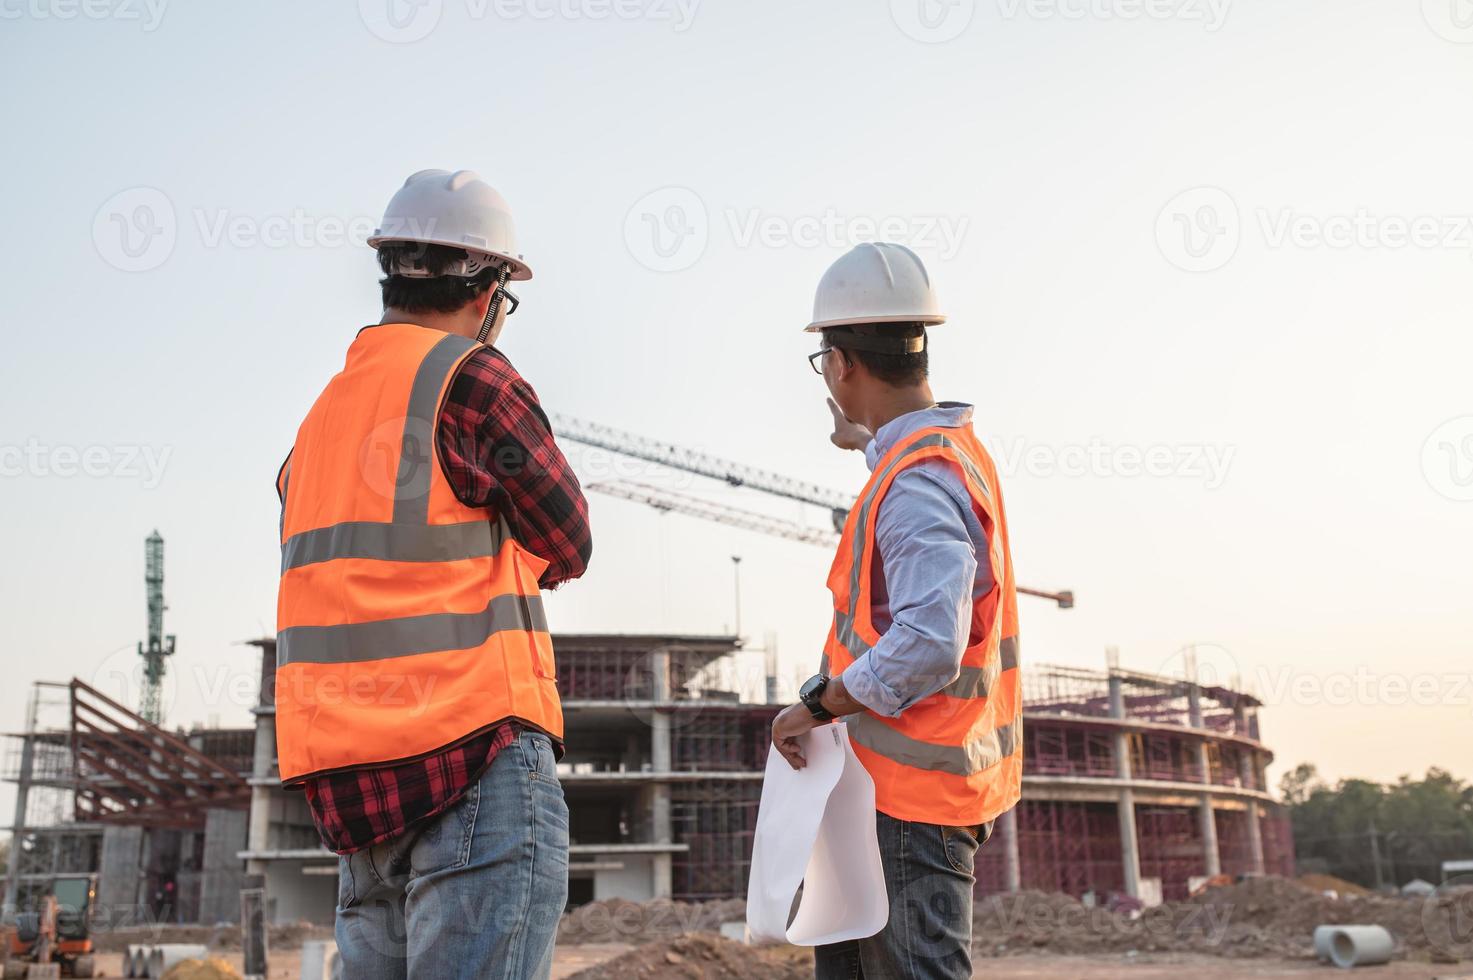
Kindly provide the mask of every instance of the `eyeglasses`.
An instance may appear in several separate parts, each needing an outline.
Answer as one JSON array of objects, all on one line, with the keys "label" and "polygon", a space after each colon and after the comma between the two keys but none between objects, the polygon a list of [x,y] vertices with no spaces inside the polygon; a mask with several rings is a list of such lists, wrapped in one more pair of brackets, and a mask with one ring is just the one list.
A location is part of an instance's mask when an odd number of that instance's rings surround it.
[{"label": "eyeglasses", "polygon": [[822,375],[822,369],[817,360],[824,355],[831,352],[834,348],[825,348],[808,356],[809,363],[815,374]]},{"label": "eyeglasses", "polygon": [[505,316],[508,317],[515,313],[519,306],[519,298],[508,289],[502,288],[501,292],[506,302],[507,306]]}]

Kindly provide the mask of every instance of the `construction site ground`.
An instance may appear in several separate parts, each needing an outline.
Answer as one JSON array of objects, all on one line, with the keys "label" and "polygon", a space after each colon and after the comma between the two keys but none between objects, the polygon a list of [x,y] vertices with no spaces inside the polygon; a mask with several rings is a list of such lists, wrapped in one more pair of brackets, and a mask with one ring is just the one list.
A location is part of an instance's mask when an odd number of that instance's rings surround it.
[{"label": "construction site ground", "polygon": [[[1226,980],[1238,977],[1264,978],[1297,978],[1327,971],[1311,959],[1290,960],[1284,959],[1228,960],[1213,956],[1172,954],[1114,955],[1106,957],[1066,956],[1031,954],[1000,960],[979,960],[973,976],[993,980],[1053,980],[1062,976],[1087,980],[1106,980],[1123,975],[1164,980],[1190,975],[1198,980]],[[558,946],[552,975],[557,980],[583,975],[618,980],[637,977],[646,980],[667,977],[703,978],[711,974],[699,972],[611,972],[606,964],[640,947],[623,945]],[[1402,961],[1378,967],[1361,968],[1354,973],[1357,978],[1393,978],[1397,980],[1473,978],[1473,963],[1450,966]],[[760,970],[740,974],[757,980],[812,977],[810,953],[804,950],[789,954],[764,953]],[[296,980],[301,975],[299,951],[272,953],[269,980]],[[99,977],[111,980],[123,978],[120,954],[109,954],[99,957]],[[672,969],[682,965],[669,962],[662,947],[655,969]],[[238,972],[242,966],[240,954],[220,954]],[[684,962],[696,971],[706,964],[698,959]],[[702,937],[715,945],[716,937]]]},{"label": "construction site ground", "polygon": [[[1156,907],[1135,918],[1085,906],[1065,895],[1029,892],[978,899],[973,919],[975,976],[1000,980],[1065,976],[1086,978],[1133,977],[1293,977],[1327,969],[1316,962],[1311,947],[1311,933],[1318,924],[1378,924],[1389,930],[1396,941],[1393,963],[1357,970],[1363,977],[1473,979],[1473,889],[1422,899],[1364,894],[1330,895],[1292,880],[1268,877],[1212,888],[1197,897]],[[742,901],[695,903],[612,901],[592,902],[563,917],[553,976],[581,980],[794,980],[812,976],[812,951],[790,946],[751,947],[719,936],[722,924],[742,920]],[[129,942],[202,942],[239,969],[239,932],[232,927],[168,927],[150,936],[109,935],[98,939],[104,976],[122,977],[119,951]],[[271,929],[271,979],[299,977],[301,941],[332,936],[329,927],[300,925]]]}]

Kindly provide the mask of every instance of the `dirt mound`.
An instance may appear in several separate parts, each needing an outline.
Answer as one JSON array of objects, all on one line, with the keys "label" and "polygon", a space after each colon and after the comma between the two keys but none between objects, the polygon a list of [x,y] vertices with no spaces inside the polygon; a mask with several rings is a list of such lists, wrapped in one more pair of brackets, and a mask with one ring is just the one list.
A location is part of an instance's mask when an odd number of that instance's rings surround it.
[{"label": "dirt mound", "polygon": [[693,903],[664,900],[637,902],[621,899],[611,899],[589,903],[564,916],[559,925],[557,942],[568,944],[595,943],[623,943],[634,944],[671,939],[694,932],[718,932],[724,922],[745,920],[745,900],[738,899]]},{"label": "dirt mound", "polygon": [[779,951],[747,946],[713,934],[695,933],[667,941],[647,944],[597,966],[574,974],[570,980],[805,980],[812,977],[813,968],[811,956],[793,956]]},{"label": "dirt mound", "polygon": [[241,980],[241,975],[227,962],[218,958],[212,957],[206,960],[189,959],[175,965],[164,974],[162,980]]},{"label": "dirt mound", "polygon": [[1473,894],[1435,896],[1426,900],[1373,895],[1332,898],[1292,880],[1264,876],[1213,888],[1184,902],[1173,902],[1145,910],[1136,918],[1101,907],[1088,908],[1068,896],[1030,892],[981,898],[975,905],[973,949],[977,956],[1001,956],[1037,951],[1067,954],[1114,952],[1193,952],[1228,957],[1311,957],[1313,931],[1320,924],[1378,924],[1392,932],[1399,957],[1418,959],[1473,958],[1473,943],[1465,942],[1456,926],[1473,912]]},{"label": "dirt mound", "polygon": [[1297,878],[1297,882],[1306,887],[1319,892],[1331,890],[1342,896],[1363,896],[1371,894],[1372,890],[1332,875],[1315,873],[1302,875]]}]

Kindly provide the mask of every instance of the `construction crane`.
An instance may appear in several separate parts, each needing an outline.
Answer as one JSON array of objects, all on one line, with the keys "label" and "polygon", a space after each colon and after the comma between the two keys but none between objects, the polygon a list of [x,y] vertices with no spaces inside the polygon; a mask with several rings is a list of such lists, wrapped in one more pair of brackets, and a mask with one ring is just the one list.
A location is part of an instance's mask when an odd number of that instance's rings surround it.
[{"label": "construction crane", "polygon": [[[811,544],[832,546],[841,532],[853,499],[851,495],[703,453],[567,416],[555,415],[553,419],[555,430],[561,436],[583,444],[725,482],[733,487],[744,487],[823,508],[830,513],[834,528],[832,532],[632,481],[602,481],[589,485],[589,490],[645,504],[663,512],[674,512]],[[1073,591],[1047,591],[1017,586],[1017,592],[1054,601],[1062,610],[1074,607]]]},{"label": "construction crane", "polygon": [[156,528],[145,542],[145,576],[148,617],[148,640],[138,644],[138,652],[143,661],[143,679],[139,710],[140,715],[153,724],[162,726],[163,716],[161,692],[163,678],[166,672],[166,658],[175,652],[176,636],[163,633],[163,615],[166,608],[163,592],[164,576],[164,540]]}]

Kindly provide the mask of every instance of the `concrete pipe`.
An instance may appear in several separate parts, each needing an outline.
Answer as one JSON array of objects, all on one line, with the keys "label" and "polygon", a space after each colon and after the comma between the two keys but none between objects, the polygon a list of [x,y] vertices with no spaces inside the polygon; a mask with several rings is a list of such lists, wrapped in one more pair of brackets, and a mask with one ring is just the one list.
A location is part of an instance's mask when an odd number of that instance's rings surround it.
[{"label": "concrete pipe", "polygon": [[1330,948],[1331,938],[1334,932],[1341,927],[1333,925],[1320,925],[1313,930],[1313,946],[1316,957],[1322,963],[1329,963],[1331,959]]},{"label": "concrete pipe", "polygon": [[1358,966],[1384,964],[1390,960],[1394,949],[1394,940],[1388,930],[1378,925],[1346,925],[1334,929],[1330,937],[1330,956],[1335,965],[1342,968],[1350,968]]},{"label": "concrete pipe", "polygon": [[165,973],[175,965],[189,959],[205,959],[208,954],[207,946],[200,944],[165,944],[153,948],[149,958],[147,977],[151,980],[161,980]]}]

